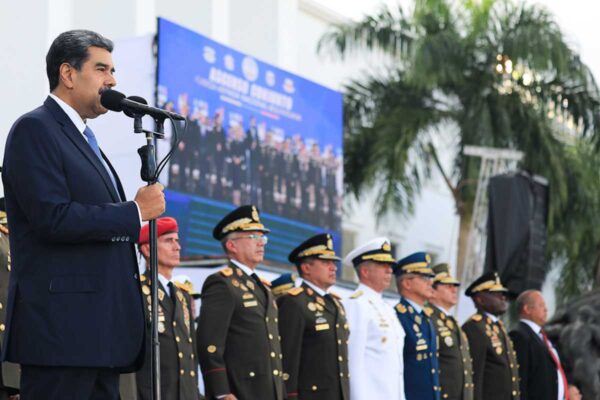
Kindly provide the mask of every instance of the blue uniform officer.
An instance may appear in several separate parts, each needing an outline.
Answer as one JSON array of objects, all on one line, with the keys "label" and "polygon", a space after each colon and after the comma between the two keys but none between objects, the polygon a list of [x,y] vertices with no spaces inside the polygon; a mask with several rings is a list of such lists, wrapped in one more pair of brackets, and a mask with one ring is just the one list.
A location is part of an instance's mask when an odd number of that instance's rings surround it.
[{"label": "blue uniform officer", "polygon": [[434,274],[430,266],[431,260],[430,256],[422,251],[410,255],[398,261],[394,268],[399,292],[401,296],[400,302],[396,306],[396,313],[405,332],[404,355],[404,383],[406,400],[440,400],[439,368],[437,354],[437,343],[436,332],[429,316],[425,311],[424,304],[433,295],[432,280]]}]

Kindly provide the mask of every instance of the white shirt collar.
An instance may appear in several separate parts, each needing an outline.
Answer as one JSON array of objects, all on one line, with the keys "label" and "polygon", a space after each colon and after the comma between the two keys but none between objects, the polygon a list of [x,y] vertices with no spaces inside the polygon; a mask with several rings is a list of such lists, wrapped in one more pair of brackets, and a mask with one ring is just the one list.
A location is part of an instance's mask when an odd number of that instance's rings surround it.
[{"label": "white shirt collar", "polygon": [[357,288],[357,291],[362,291],[365,296],[371,298],[378,299],[376,300],[381,300],[382,298],[382,293],[379,293],[370,287],[364,284],[365,283],[360,283]]},{"label": "white shirt collar", "polygon": [[419,305],[413,301],[405,297],[403,298],[411,305],[412,305],[416,312],[420,314],[421,312],[422,314],[423,307]]},{"label": "white shirt collar", "polygon": [[325,296],[327,293],[327,292],[305,279],[303,279],[303,282],[307,284],[310,287],[317,293],[321,296]]},{"label": "white shirt collar", "polygon": [[532,321],[527,319],[522,318],[520,321],[528,325],[537,335],[541,335],[541,331],[542,327],[539,326],[539,325]]},{"label": "white shirt collar", "polygon": [[67,115],[76,127],[81,134],[86,129],[86,124],[76,110],[69,105],[57,96],[51,93],[49,95],[52,99],[56,101],[61,108]]},{"label": "white shirt collar", "polygon": [[169,296],[171,296],[170,289],[169,285],[168,285],[171,281],[161,274],[159,272],[158,277],[158,278],[163,287]]},{"label": "white shirt collar", "polygon": [[492,320],[493,322],[497,322],[498,321],[498,317],[490,313],[486,312],[484,312],[486,316]]},{"label": "white shirt collar", "polygon": [[229,260],[233,263],[243,271],[243,272],[249,276],[251,276],[251,275],[256,272],[249,267],[236,260],[232,259]]}]

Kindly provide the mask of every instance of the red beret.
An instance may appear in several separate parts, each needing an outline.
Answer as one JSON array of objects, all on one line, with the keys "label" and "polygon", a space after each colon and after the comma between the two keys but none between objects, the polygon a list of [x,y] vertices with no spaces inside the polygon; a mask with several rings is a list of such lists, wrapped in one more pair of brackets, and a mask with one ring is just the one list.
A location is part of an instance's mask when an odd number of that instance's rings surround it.
[{"label": "red beret", "polygon": [[[177,222],[174,218],[168,217],[164,217],[156,220],[157,232],[157,237],[167,233],[178,232],[178,227]],[[138,243],[140,244],[149,243],[149,234],[150,230],[149,228],[149,224],[145,224],[141,229]]]}]

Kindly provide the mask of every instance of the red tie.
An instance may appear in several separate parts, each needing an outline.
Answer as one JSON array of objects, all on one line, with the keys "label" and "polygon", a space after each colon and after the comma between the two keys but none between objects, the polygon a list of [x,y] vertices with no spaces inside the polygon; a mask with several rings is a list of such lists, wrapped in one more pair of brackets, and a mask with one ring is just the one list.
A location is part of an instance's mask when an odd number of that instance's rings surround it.
[{"label": "red tie", "polygon": [[540,331],[543,340],[554,362],[556,367],[560,374],[561,378],[563,382],[564,394],[564,399],[569,400],[567,379],[561,364],[555,353],[551,344],[547,337],[545,332],[542,328]]}]

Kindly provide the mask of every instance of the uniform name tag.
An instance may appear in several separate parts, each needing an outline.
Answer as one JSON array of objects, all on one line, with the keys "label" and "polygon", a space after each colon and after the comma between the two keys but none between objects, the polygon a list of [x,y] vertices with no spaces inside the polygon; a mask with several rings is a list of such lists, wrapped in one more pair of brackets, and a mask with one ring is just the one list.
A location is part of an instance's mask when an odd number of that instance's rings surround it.
[{"label": "uniform name tag", "polygon": [[247,301],[243,303],[244,305],[244,307],[252,307],[257,306],[257,301]]},{"label": "uniform name tag", "polygon": [[330,327],[328,323],[323,323],[325,324],[318,324],[315,326],[315,330],[317,331],[328,330]]}]

